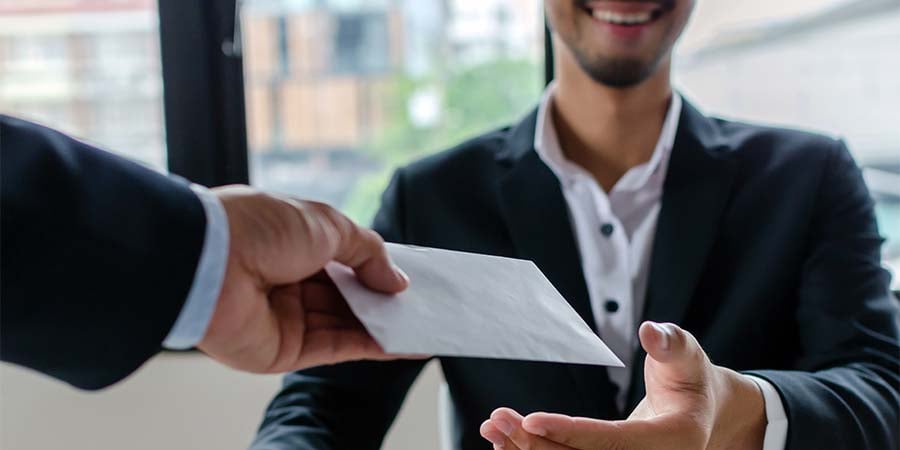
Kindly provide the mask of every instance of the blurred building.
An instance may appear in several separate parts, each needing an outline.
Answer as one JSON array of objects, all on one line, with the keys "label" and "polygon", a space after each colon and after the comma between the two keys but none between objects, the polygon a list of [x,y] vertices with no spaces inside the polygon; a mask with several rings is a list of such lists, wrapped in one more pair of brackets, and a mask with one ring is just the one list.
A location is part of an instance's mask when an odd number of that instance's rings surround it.
[{"label": "blurred building", "polygon": [[360,149],[383,124],[385,106],[384,84],[400,74],[421,77],[501,58],[530,58],[543,53],[542,40],[536,39],[542,26],[541,6],[532,0],[451,0],[422,2],[417,0],[360,2],[332,0],[309,2],[269,0],[245,3],[242,24],[246,77],[248,121],[251,149],[260,152],[323,152]]},{"label": "blurred building", "polygon": [[320,1],[319,6],[291,9],[286,7],[277,9],[248,6],[243,16],[242,27],[244,42],[246,92],[250,146],[254,152],[323,152],[352,151],[360,147],[380,125],[382,107],[377,93],[392,74],[400,70],[403,56],[403,34],[401,10],[387,3],[349,12]]},{"label": "blurred building", "polygon": [[[303,195],[342,206],[362,177],[383,172],[382,160],[371,152],[374,143],[387,129],[406,121],[398,117],[405,116],[418,127],[440,127],[446,77],[470,66],[503,59],[538,59],[542,54],[542,5],[532,0],[367,0],[253,0],[242,3],[241,28],[245,74],[245,92],[252,181],[263,188]],[[426,86],[411,87],[425,79]]]},{"label": "blurred building", "polygon": [[165,148],[157,13],[155,0],[0,0],[0,111],[47,123],[108,148],[127,150],[129,156],[159,168],[165,167]]}]

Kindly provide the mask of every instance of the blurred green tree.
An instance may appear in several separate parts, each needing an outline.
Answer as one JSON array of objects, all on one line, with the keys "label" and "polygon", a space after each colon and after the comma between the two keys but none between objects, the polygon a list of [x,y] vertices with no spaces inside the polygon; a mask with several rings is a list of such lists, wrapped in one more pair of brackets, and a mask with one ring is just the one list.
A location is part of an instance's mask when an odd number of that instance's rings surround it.
[{"label": "blurred green tree", "polygon": [[[543,84],[541,66],[535,62],[526,60],[501,59],[449,72],[443,79],[428,77],[417,79],[401,76],[392,81],[386,88],[385,126],[375,137],[366,152],[380,162],[382,169],[361,178],[347,198],[342,210],[359,223],[370,223],[380,204],[380,195],[389,181],[392,173],[398,167],[420,157],[449,148],[489,130],[510,124],[533,108],[540,95]],[[417,124],[410,113],[410,101],[423,92],[439,93],[439,115],[432,125]]]}]

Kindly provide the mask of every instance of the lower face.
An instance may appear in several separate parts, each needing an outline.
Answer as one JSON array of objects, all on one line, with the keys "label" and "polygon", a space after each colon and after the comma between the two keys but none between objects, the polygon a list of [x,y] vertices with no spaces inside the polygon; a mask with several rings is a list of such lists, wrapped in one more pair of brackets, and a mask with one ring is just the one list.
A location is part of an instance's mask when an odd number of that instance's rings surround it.
[{"label": "lower face", "polygon": [[552,29],[572,54],[582,70],[597,82],[614,87],[628,87],[638,84],[652,75],[660,67],[660,62],[668,58],[693,9],[694,0],[546,0],[547,18]]}]

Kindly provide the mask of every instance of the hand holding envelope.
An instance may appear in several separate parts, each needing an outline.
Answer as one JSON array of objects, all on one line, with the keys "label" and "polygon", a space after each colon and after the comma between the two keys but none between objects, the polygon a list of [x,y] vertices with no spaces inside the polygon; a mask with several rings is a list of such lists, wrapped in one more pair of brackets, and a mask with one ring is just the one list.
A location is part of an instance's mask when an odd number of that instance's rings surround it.
[{"label": "hand holding envelope", "polygon": [[330,263],[325,269],[366,329],[387,353],[475,357],[603,365],[622,367],[622,363],[578,315],[531,261],[396,244],[386,244],[393,262],[409,275],[410,287],[400,294],[388,295],[369,290],[358,282],[350,269],[337,263]]}]

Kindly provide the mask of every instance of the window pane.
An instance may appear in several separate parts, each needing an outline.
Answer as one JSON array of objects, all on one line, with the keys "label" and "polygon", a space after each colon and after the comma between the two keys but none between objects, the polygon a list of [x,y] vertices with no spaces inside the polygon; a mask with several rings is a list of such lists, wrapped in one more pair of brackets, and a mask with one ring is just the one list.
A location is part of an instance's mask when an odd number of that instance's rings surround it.
[{"label": "window pane", "polygon": [[543,84],[543,19],[541,2],[530,0],[498,0],[264,1],[245,1],[242,13],[248,130],[251,156],[251,180],[257,186],[333,203],[359,222],[368,223],[378,207],[380,194],[395,167],[428,153],[445,149],[477,134],[516,120],[536,104]]},{"label": "window pane", "polygon": [[157,9],[155,0],[0,0],[0,112],[46,124],[159,169],[165,169],[165,148]]},{"label": "window pane", "polygon": [[696,16],[681,45],[674,70],[678,87],[710,112],[725,116],[814,130],[843,138],[864,170],[864,175],[876,201],[876,212],[881,233],[887,237],[883,258],[894,271],[894,289],[900,288],[900,116],[897,109],[900,104],[900,60],[897,56],[900,39],[900,8],[895,2],[798,0],[789,2],[778,0],[760,0],[747,7],[743,0],[701,0],[697,6]]}]

